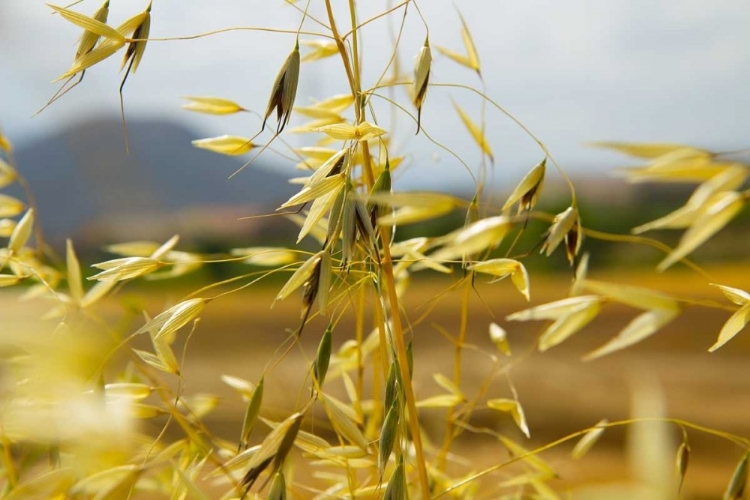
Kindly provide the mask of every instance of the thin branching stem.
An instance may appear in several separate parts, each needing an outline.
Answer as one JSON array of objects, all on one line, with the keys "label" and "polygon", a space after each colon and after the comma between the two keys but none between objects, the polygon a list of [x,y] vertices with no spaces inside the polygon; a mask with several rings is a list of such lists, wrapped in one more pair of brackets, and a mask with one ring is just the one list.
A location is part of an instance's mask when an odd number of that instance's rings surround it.
[{"label": "thin branching stem", "polygon": [[[469,299],[472,288],[472,282],[471,278],[465,278],[461,297],[460,314],[460,321],[458,335],[454,344],[454,351],[453,382],[456,387],[461,387],[461,369],[463,349],[465,345],[468,328],[469,312]],[[447,457],[453,442],[455,425],[455,407],[451,406],[446,410],[446,426],[443,444],[437,459],[438,468],[444,471],[447,464]]]},{"label": "thin branching stem", "polygon": [[342,40],[346,40],[350,35],[354,35],[359,30],[368,24],[388,15],[403,7],[408,7],[408,4],[412,2],[412,0],[406,0],[400,3],[395,6],[390,8],[366,20],[359,24],[355,24],[353,28],[342,36]]},{"label": "thin branching stem", "polygon": [[[331,27],[332,38],[333,38],[336,44],[343,62],[346,74],[350,87],[351,92],[356,104],[357,103],[358,93],[356,85],[355,78],[344,43],[338,32],[330,0],[326,0],[325,3],[328,16]],[[359,116],[360,111],[356,109],[355,113]]]},{"label": "thin branching stem", "polygon": [[534,456],[580,437],[593,430],[600,428],[610,428],[647,422],[655,422],[668,423],[702,432],[711,435],[727,440],[742,447],[746,450],[750,450],[750,440],[733,434],[674,418],[666,418],[652,417],[650,418],[642,418],[628,419],[604,424],[600,423],[595,426],[575,432],[530,451],[525,454],[516,456],[506,461],[497,464],[464,478],[443,491],[432,497],[433,500],[442,497],[459,488],[491,473]]},{"label": "thin branching stem", "polygon": [[140,41],[155,42],[182,41],[198,39],[235,31],[253,31],[285,34],[302,35],[333,39],[334,37],[325,33],[304,31],[288,29],[282,29],[266,27],[247,26],[245,27],[232,27],[215,30],[210,31],[193,35],[174,37],[151,38],[143,39],[126,39],[126,42],[136,42]]}]

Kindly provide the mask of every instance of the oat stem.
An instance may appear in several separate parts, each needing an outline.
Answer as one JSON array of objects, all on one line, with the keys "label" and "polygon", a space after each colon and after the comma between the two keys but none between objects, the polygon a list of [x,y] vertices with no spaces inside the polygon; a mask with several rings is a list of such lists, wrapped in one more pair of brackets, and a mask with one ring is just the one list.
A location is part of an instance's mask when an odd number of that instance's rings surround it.
[{"label": "oat stem", "polygon": [[421,440],[420,427],[413,388],[408,366],[408,359],[399,309],[399,300],[396,292],[392,261],[390,251],[390,228],[383,226],[381,230],[381,237],[383,245],[381,266],[382,274],[385,278],[388,299],[391,305],[391,317],[393,321],[393,338],[403,383],[406,402],[408,409],[410,427],[415,450],[416,467],[418,471],[422,493],[422,498],[430,498],[430,493],[426,467],[426,461]]},{"label": "oat stem", "polygon": [[355,310],[355,330],[356,346],[357,368],[356,391],[357,395],[356,406],[358,418],[362,418],[362,410],[360,402],[363,400],[364,388],[364,374],[365,366],[363,360],[363,355],[362,346],[364,342],[364,318],[366,291],[365,287],[360,287],[357,293],[357,304]]},{"label": "oat stem", "polygon": [[[332,37],[336,44],[343,62],[348,81],[349,81],[350,89],[356,104],[357,100],[357,90],[353,73],[344,43],[338,32],[333,14],[330,0],[326,0],[325,3],[327,12],[331,26]],[[358,117],[360,111],[356,111]]]},{"label": "oat stem", "polygon": [[[422,445],[415,398],[408,366],[408,359],[401,320],[398,298],[396,292],[392,261],[390,251],[390,229],[381,227],[382,255],[380,265],[381,275],[385,281],[385,286],[391,307],[391,316],[393,323],[393,336],[396,354],[401,373],[409,416],[409,422],[416,455],[415,459],[423,498],[430,498],[430,493],[426,467],[426,460]],[[358,59],[358,46],[356,24],[356,8],[354,0],[349,0],[350,19],[352,23],[353,48],[351,56],[355,70],[352,69],[343,41],[338,32],[333,14],[330,0],[325,0],[326,7],[333,35],[346,70],[355,104],[356,123],[360,124],[364,119],[361,101],[361,77]],[[363,140],[362,144],[364,161],[363,171],[368,189],[374,185],[374,179],[368,142]],[[383,290],[379,285],[378,290]]]},{"label": "oat stem", "polygon": [[[469,312],[469,297],[472,287],[472,280],[470,276],[466,276],[461,302],[461,311],[459,331],[454,346],[454,384],[460,388],[461,382],[461,368],[462,354],[465,343],[468,326]],[[456,421],[455,408],[452,406],[447,409],[446,416],[446,426],[443,444],[437,459],[438,467],[440,470],[444,471],[446,467],[447,456],[454,439],[455,419]]]}]

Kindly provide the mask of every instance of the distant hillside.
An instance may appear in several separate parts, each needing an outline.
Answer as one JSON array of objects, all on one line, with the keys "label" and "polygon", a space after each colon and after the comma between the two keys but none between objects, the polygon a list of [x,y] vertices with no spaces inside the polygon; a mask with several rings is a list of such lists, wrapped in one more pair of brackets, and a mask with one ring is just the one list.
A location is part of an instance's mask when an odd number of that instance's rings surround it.
[{"label": "distant hillside", "polygon": [[[48,238],[58,243],[67,236],[103,244],[102,237],[135,239],[169,236],[178,229],[189,232],[192,226],[182,213],[187,206],[197,228],[245,232],[253,225],[246,221],[236,221],[238,217],[272,211],[295,191],[285,178],[268,170],[268,163],[259,161],[231,180],[226,178],[246,161],[246,157],[228,157],[193,148],[191,141],[206,135],[173,122],[129,120],[128,125],[130,154],[126,153],[119,116],[88,121],[68,126],[55,134],[17,145],[16,158],[38,201],[41,221]],[[173,218],[177,223],[175,229],[168,227]]]}]

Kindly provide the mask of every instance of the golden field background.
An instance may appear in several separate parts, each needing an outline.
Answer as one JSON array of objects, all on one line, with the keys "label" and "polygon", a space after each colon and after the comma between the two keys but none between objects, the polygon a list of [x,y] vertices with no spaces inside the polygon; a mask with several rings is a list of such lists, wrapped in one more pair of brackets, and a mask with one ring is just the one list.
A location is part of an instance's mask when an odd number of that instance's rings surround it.
[{"label": "golden field background", "polygon": [[[573,338],[543,354],[534,351],[534,342],[545,324],[505,322],[503,317],[528,305],[508,281],[490,284],[477,279],[478,294],[471,295],[467,344],[473,345],[464,352],[462,389],[471,399],[493,367],[489,355],[497,355],[517,390],[532,433],[528,441],[516,430],[510,418],[488,409],[479,409],[472,418],[471,425],[504,433],[531,449],[592,425],[604,418],[614,421],[628,418],[633,410],[631,402],[635,395],[642,399],[644,389],[661,392],[666,416],[744,436],[750,436],[750,378],[748,374],[749,334],[742,333],[715,354],[706,352],[731,312],[689,305],[674,323],[636,346],[592,362],[581,362],[581,356],[608,340],[638,313],[633,309],[609,304],[595,321]],[[208,305],[188,347],[184,366],[185,394],[212,393],[220,397],[219,407],[205,419],[208,426],[224,439],[237,440],[246,403],[219,378],[223,373],[256,382],[289,333],[298,325],[299,303],[292,297],[269,308],[277,289],[266,285],[231,294]],[[627,458],[628,426],[608,430],[588,455],[578,462],[569,456],[574,440],[542,454],[561,476],[551,483],[560,489],[623,482],[634,475],[633,466],[640,458]],[[452,377],[454,346],[439,330],[455,335],[459,324],[461,291],[446,293],[422,321],[414,325],[415,389],[419,400],[443,391],[430,378],[436,371]],[[317,318],[305,329],[302,340],[266,377],[266,416],[280,418],[292,411],[295,404],[310,395],[307,369],[325,324]],[[686,498],[718,498],[723,491],[742,451],[724,440],[689,430],[692,453],[685,485]],[[675,270],[660,275],[651,270],[591,272],[591,278],[650,287],[680,297],[727,303],[718,291],[708,285],[704,278],[687,270]],[[144,307],[153,314],[193,290],[151,289],[146,284],[133,293],[126,289],[101,307],[101,314],[135,332],[142,322],[137,309]],[[456,442],[454,467],[466,473],[470,471],[461,459],[469,458],[475,471],[509,458],[503,446],[491,435],[466,433]],[[19,301],[11,292],[0,295],[3,330],[20,331],[50,306],[40,301]],[[406,315],[412,322],[428,311],[431,298],[452,283],[447,279],[415,280],[405,300]],[[570,275],[531,275],[532,306],[566,297],[570,284]],[[742,265],[707,268],[714,282],[746,289],[750,270]],[[444,409],[424,409],[420,414],[429,439],[438,446],[442,440]],[[488,324],[495,321],[507,329],[513,356],[505,359],[488,338]],[[334,350],[354,334],[354,318],[346,314],[334,332]],[[492,378],[486,397],[511,397],[505,373]],[[328,387],[345,399],[340,379],[327,382]],[[164,422],[159,419],[143,424],[157,433]],[[676,426],[668,432],[677,447],[680,432]],[[509,477],[501,471],[492,475],[489,483]]]}]

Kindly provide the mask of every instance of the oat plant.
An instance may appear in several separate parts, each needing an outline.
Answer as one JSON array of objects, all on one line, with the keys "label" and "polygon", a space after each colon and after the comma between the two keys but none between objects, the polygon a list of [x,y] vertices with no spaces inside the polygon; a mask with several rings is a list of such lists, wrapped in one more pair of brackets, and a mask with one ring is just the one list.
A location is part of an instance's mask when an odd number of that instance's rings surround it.
[{"label": "oat plant", "polygon": [[[82,36],[71,67],[60,76],[85,93],[84,73],[121,52],[126,70],[120,89],[131,72],[149,70],[147,46],[163,42],[181,51],[180,39],[216,36],[239,30],[250,41],[265,29],[290,51],[265,95],[245,95],[242,105],[224,97],[190,96],[185,110],[216,115],[245,114],[254,133],[195,139],[194,146],[227,155],[247,155],[247,167],[257,155],[278,153],[299,167],[298,190],[274,215],[279,224],[297,223],[299,238],[288,247],[229,248],[220,256],[180,251],[178,235],[165,242],[128,242],[104,247],[114,258],[93,264],[94,274],[84,272],[71,240],[60,258],[44,243],[31,192],[22,200],[0,193],[0,287],[16,287],[24,299],[46,301],[50,308],[43,318],[29,319],[27,331],[3,331],[3,391],[0,409],[1,482],[3,498],[273,498],[559,498],[566,495],[543,452],[569,445],[573,460],[581,459],[608,428],[639,423],[642,419],[599,423],[535,449],[512,435],[474,427],[470,419],[480,408],[493,410],[527,438],[532,434],[520,400],[535,397],[515,390],[510,370],[526,356],[514,350],[506,333],[518,321],[544,321],[537,350],[550,350],[595,321],[603,309],[622,305],[634,310],[631,323],[583,359],[604,357],[656,334],[690,306],[726,309],[728,318],[710,351],[724,346],[750,322],[750,293],[714,283],[688,256],[734,219],[750,196],[743,188],[750,166],[726,154],[681,145],[599,143],[642,161],[642,166],[622,171],[628,181],[690,182],[698,185],[684,206],[625,235],[590,229],[580,214],[574,186],[542,142],[485,91],[479,54],[468,23],[458,13],[454,24],[464,47],[446,47],[421,16],[430,2],[389,2],[375,17],[361,18],[358,2],[287,2],[299,15],[299,29],[236,27],[179,38],[150,38],[161,22],[148,5],[132,5],[132,16],[116,26],[108,18],[109,0],[88,15],[88,4],[49,7]],[[203,421],[220,403],[215,396],[185,393],[192,374],[183,370],[191,336],[211,333],[203,314],[224,299],[271,276],[285,276],[274,300],[299,301],[300,316],[293,325],[279,323],[279,348],[258,380],[249,381],[232,374],[215,373],[246,405],[241,432],[235,436],[217,435]],[[575,277],[554,302],[533,305],[485,326],[494,349],[480,354],[492,362],[487,382],[478,387],[466,382],[462,369],[468,351],[469,303],[486,280],[533,303],[527,257],[539,252],[548,257],[563,251]],[[586,239],[651,246],[665,253],[656,270],[684,264],[723,292],[728,302],[699,302],[648,288],[601,281],[587,271]],[[454,364],[430,374],[441,392],[425,398],[412,381],[432,368],[413,362],[421,344],[412,338],[413,327],[429,318],[429,309],[411,310],[404,300],[412,275],[437,273],[452,280],[448,291],[436,293],[431,305],[455,309],[459,327],[444,333]],[[201,287],[160,310],[126,311],[114,322],[103,306],[135,280],[169,279],[224,262],[245,262],[261,269]],[[451,155],[474,181],[475,192],[467,199],[446,191],[404,191],[397,182],[402,169],[413,168],[399,138],[416,133]],[[539,161],[506,190],[505,200],[486,189],[496,156],[484,116],[501,114],[528,134],[539,146]],[[314,338],[317,348],[298,369],[307,375],[293,411],[281,416],[264,403],[264,386],[288,351],[301,347],[300,339]],[[657,492],[663,498],[679,496],[690,460],[689,434],[702,432],[737,444],[739,464],[723,498],[742,498],[747,476],[748,439],[667,417],[660,419],[682,431],[674,484]],[[309,103],[297,90],[321,59],[339,60],[348,92]],[[456,459],[455,444],[467,433],[490,434],[498,449],[498,462],[486,467],[467,457]],[[548,174],[562,176],[569,188],[568,208],[554,215],[537,210]],[[395,28],[368,34],[394,49],[385,67],[371,69],[361,50],[366,26],[376,23]],[[448,119],[464,124],[475,151],[455,151],[430,135]],[[0,133],[0,187],[24,182],[14,161],[11,141]],[[419,235],[420,224],[457,213],[465,223],[440,235]],[[640,234],[660,227],[684,231],[675,249]],[[452,97],[455,114],[438,117],[429,102],[438,92]],[[407,20],[417,19],[421,44],[410,46],[400,40]],[[426,412],[442,412],[441,435],[423,425]],[[477,87],[443,79],[453,72],[467,72]],[[488,384],[502,384],[507,398],[488,398]],[[354,331],[339,327],[345,314],[356,318]],[[468,96],[482,99],[479,112],[461,102]],[[294,133],[307,145],[293,148],[287,139]],[[410,226],[417,236],[402,239],[398,229]],[[50,102],[64,107],[65,86]],[[482,157],[474,165],[462,158],[476,152]],[[375,113],[382,105],[393,111],[389,118]],[[438,79],[432,63],[446,67]],[[540,233],[531,220],[545,223]]]}]

